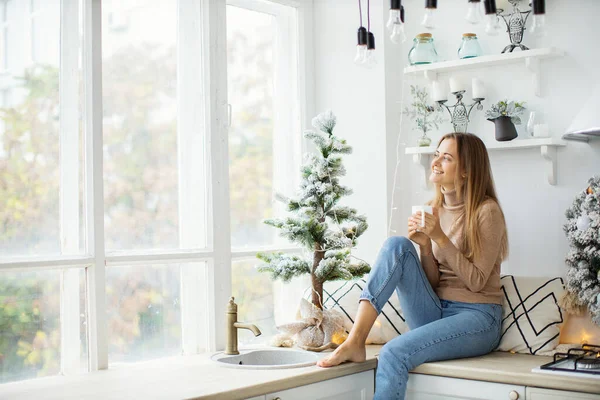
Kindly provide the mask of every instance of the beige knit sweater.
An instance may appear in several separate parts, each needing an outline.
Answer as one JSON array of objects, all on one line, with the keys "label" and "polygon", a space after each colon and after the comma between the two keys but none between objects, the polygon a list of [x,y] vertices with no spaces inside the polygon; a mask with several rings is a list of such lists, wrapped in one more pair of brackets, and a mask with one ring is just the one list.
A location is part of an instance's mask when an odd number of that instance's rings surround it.
[{"label": "beige knit sweater", "polygon": [[421,261],[429,281],[440,299],[474,303],[489,303],[502,304],[502,299],[500,279],[501,255],[501,241],[505,234],[505,224],[499,205],[493,200],[489,199],[483,203],[478,217],[482,248],[481,254],[470,262],[459,249],[463,239],[462,228],[464,221],[464,203],[458,201],[455,191],[444,192],[444,205],[439,211],[440,227],[450,240],[444,248],[440,248],[436,243],[432,241],[433,254],[426,255],[422,254]]}]

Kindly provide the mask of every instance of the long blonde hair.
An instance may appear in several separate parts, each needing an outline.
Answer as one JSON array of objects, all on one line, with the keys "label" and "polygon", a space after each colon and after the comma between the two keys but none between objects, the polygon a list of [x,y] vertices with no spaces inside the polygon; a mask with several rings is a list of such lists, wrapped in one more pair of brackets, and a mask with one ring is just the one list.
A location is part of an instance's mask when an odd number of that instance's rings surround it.
[{"label": "long blonde hair", "polygon": [[[478,229],[478,219],[482,204],[489,199],[495,201],[500,209],[504,223],[504,216],[497,197],[487,150],[480,138],[470,133],[450,133],[443,136],[438,143],[438,147],[446,139],[455,139],[458,155],[458,164],[455,177],[455,186],[458,199],[464,201],[465,208],[462,251],[468,259],[472,260],[481,254],[481,239]],[[439,208],[443,205],[444,196],[441,190],[441,185],[436,185],[436,194],[430,204]],[[505,227],[505,234],[501,240],[500,252],[503,260],[508,256],[508,239]],[[462,178],[463,174],[467,177]]]}]

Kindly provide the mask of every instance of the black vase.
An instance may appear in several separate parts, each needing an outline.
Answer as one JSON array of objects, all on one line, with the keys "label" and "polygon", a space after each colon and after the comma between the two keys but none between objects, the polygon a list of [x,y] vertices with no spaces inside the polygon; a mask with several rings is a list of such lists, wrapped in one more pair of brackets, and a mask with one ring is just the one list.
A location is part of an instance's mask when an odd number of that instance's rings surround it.
[{"label": "black vase", "polygon": [[511,121],[510,117],[506,116],[502,116],[494,119],[487,119],[495,124],[495,137],[497,141],[509,141],[514,139],[518,136],[515,125]]}]

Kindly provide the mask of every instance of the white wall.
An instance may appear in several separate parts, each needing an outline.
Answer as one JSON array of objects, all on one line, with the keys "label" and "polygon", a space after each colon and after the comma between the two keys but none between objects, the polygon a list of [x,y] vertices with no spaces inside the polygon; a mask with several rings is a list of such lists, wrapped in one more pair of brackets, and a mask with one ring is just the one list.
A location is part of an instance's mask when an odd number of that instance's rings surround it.
[{"label": "white wall", "polygon": [[[423,173],[404,152],[405,145],[413,146],[418,135],[407,119],[400,124],[401,101],[410,102],[409,84],[426,85],[423,77],[404,79],[402,69],[408,64],[407,54],[412,44],[410,40],[401,46],[393,46],[381,31],[387,15],[388,1],[372,1],[371,23],[375,32],[380,63],[375,70],[360,69],[352,64],[358,16],[357,2],[353,0],[315,0],[315,52],[317,85],[316,96],[317,109],[332,108],[339,116],[339,133],[344,135],[357,150],[347,161],[348,175],[344,182],[356,190],[351,204],[368,215],[371,229],[361,244],[360,252],[367,256],[375,255],[385,236],[406,233],[405,221],[410,212],[410,206],[428,200],[434,193],[422,187]],[[588,177],[600,172],[599,141],[588,144],[569,142],[567,146],[558,150],[558,184],[552,187],[547,183],[546,166],[538,150],[495,151],[490,154],[500,200],[507,218],[511,250],[510,258],[503,264],[503,272],[524,275],[565,275],[564,259],[568,246],[562,227],[565,211],[578,191],[585,189]],[[600,2],[593,0],[574,0],[567,2],[547,1],[548,37],[537,40],[526,34],[523,43],[531,48],[554,46],[567,52],[565,57],[542,61],[541,97],[535,97],[531,83],[531,75],[522,64],[476,70],[462,74],[463,78],[479,77],[487,85],[488,99],[484,102],[485,110],[492,103],[504,98],[526,101],[528,110],[543,110],[554,136],[559,137],[569,126],[599,80],[594,73],[600,60],[596,38],[600,37],[600,28],[594,21],[600,14]],[[462,0],[445,0],[439,5],[438,26],[433,32],[436,47],[441,59],[455,59],[462,32],[476,32],[485,54],[498,54],[509,41],[505,31],[495,38],[485,35],[483,25],[473,26],[464,21],[467,1]],[[407,35],[411,38],[417,33],[425,31],[419,24],[423,14],[423,0],[404,0]],[[494,125],[484,119],[484,112],[475,111],[469,129],[488,143],[494,142]],[[448,121],[432,136],[435,142],[442,134],[453,130]],[[521,140],[526,134],[523,124],[518,129]],[[392,217],[391,230],[386,229],[390,212]],[[394,186],[394,172],[398,160],[398,174]],[[446,73],[440,79],[449,79]],[[470,90],[465,97],[470,100]]]},{"label": "white wall", "polygon": [[[564,275],[566,271],[564,261],[568,246],[562,227],[565,211],[578,191],[585,189],[588,177],[600,171],[599,142],[585,144],[569,142],[568,146],[558,150],[558,186],[549,186],[546,180],[546,166],[537,150],[500,151],[490,153],[493,171],[501,202],[507,219],[511,252],[509,259],[503,265],[503,272],[524,275]],[[574,0],[567,2],[547,2],[547,22],[550,29],[547,37],[537,40],[526,34],[524,43],[532,48],[554,46],[567,52],[566,57],[542,61],[542,97],[538,98],[533,94],[530,75],[523,65],[513,65],[474,71],[461,76],[466,78],[474,76],[483,80],[488,88],[488,98],[484,104],[487,109],[491,103],[504,98],[527,101],[528,110],[543,110],[554,136],[559,137],[568,127],[598,81],[594,69],[600,58],[597,45],[594,41],[600,34],[600,30],[593,22],[600,13],[600,3],[593,0]],[[474,27],[464,22],[465,2],[457,0],[446,0],[439,8],[439,25],[433,33],[441,59],[455,59],[462,32],[475,31],[486,54],[499,53],[508,42],[507,34],[503,33],[497,37],[486,36],[482,25]],[[430,197],[432,193],[421,190],[418,185],[421,181],[418,169],[406,156],[403,163],[404,180],[398,183],[407,189],[400,196],[402,211],[394,220],[402,221],[410,206]],[[410,38],[422,30],[418,23],[422,14],[422,1],[408,0],[405,4],[407,16],[407,32]],[[485,120],[482,112],[476,112],[468,130],[477,134],[486,142],[494,142],[493,124]],[[413,145],[417,133],[411,130],[410,122],[402,123],[401,140]],[[405,100],[411,97],[405,92],[411,82],[424,84],[423,77],[404,82]],[[433,135],[435,140],[452,128],[448,122],[443,131]],[[522,124],[518,130],[521,138],[527,135]],[[410,47],[408,44],[401,52],[401,57],[405,57]],[[388,132],[393,138],[396,132]]]},{"label": "white wall", "polygon": [[[314,0],[314,11],[315,103],[315,111],[320,112],[330,108],[337,116],[338,120],[334,134],[346,139],[353,148],[353,154],[344,156],[344,163],[348,174],[340,182],[354,190],[354,194],[344,203],[356,208],[359,213],[367,214],[369,229],[359,240],[356,256],[372,262],[379,247],[386,237],[386,220],[387,216],[386,193],[386,166],[385,147],[386,137],[384,95],[384,80],[383,57],[378,40],[382,40],[382,20],[383,10],[381,1],[373,1],[371,7],[371,27],[376,37],[376,45],[379,57],[377,66],[370,70],[353,64],[359,18],[357,2],[352,0]],[[364,23],[366,27],[366,1],[363,1],[365,8]]]}]

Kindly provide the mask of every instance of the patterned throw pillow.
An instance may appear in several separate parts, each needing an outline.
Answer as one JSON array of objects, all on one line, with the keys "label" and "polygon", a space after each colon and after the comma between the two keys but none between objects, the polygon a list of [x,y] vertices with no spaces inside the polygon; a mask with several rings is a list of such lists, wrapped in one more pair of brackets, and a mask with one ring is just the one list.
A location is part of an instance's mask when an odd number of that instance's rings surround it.
[{"label": "patterned throw pillow", "polygon": [[559,342],[560,327],[563,322],[563,316],[558,301],[564,290],[564,283],[561,277],[552,278],[522,277],[510,275],[501,276],[502,290],[504,298],[503,305],[502,335],[499,345],[496,350],[539,355],[550,355]]},{"label": "patterned throw pillow", "polygon": [[[342,312],[344,316],[344,325],[347,332],[351,330],[355,319],[358,308],[360,295],[367,282],[363,279],[359,279],[354,281],[345,281],[329,282],[325,284],[323,296],[324,296],[324,307],[328,309],[335,308]],[[397,295],[394,293],[383,308],[381,313],[375,322],[368,336],[366,344],[383,344],[397,336],[408,331],[409,329],[402,314]],[[310,291],[308,291],[307,296],[310,297]]]}]

